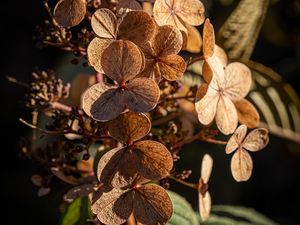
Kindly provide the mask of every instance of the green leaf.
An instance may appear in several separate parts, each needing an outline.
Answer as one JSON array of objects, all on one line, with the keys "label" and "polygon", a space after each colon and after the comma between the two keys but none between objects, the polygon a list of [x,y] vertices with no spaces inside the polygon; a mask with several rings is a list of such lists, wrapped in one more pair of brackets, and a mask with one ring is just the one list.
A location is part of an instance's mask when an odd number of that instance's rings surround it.
[{"label": "green leaf", "polygon": [[238,221],[231,218],[219,216],[212,214],[211,214],[208,220],[204,222],[200,223],[203,225],[253,225],[253,224],[246,222],[242,221]]},{"label": "green leaf", "polygon": [[91,224],[87,221],[92,218],[91,210],[90,209],[90,203],[87,197],[81,197],[83,198],[78,198],[74,200],[71,204],[69,204],[64,213],[59,224],[62,225],[86,225]]},{"label": "green leaf", "polygon": [[168,225],[199,225],[199,224],[198,220],[194,211],[188,202],[181,196],[171,191],[168,191],[168,193],[172,201],[173,205],[173,214],[169,222],[168,221]]}]

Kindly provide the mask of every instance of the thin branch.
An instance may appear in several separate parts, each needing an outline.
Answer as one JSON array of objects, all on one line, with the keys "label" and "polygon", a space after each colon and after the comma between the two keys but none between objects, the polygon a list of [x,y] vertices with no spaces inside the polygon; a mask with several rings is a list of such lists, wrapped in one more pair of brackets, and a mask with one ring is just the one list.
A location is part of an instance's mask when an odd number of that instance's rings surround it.
[{"label": "thin branch", "polygon": [[177,182],[186,186],[194,189],[198,191],[198,184],[190,183],[183,180],[177,178],[171,175],[170,174],[169,178]]},{"label": "thin branch", "polygon": [[6,76],[6,77],[8,81],[19,85],[26,88],[30,88],[30,84],[29,86],[28,84],[21,81],[19,81],[14,77],[10,76]]},{"label": "thin branch", "polygon": [[193,59],[189,59],[187,63],[187,67],[188,67],[197,62],[200,61],[204,60],[204,56],[199,56],[201,57],[197,57]]}]

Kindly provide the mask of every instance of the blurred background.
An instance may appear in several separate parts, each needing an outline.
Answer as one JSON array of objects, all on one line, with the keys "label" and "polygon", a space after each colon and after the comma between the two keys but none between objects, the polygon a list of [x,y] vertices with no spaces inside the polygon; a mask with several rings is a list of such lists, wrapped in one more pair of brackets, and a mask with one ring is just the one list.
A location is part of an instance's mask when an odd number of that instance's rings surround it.
[{"label": "blurred background", "polygon": [[[32,37],[35,33],[35,26],[42,23],[44,19],[48,19],[41,1],[33,0],[25,1],[5,1],[1,3],[1,27],[1,64],[0,69],[1,129],[1,196],[2,210],[1,223],[6,224],[41,225],[51,225],[58,224],[59,212],[58,206],[61,200],[61,192],[53,192],[47,196],[40,198],[36,196],[37,188],[30,182],[30,176],[38,171],[38,167],[29,160],[19,157],[17,142],[28,134],[29,129],[18,122],[19,117],[28,117],[30,111],[24,107],[23,101],[26,90],[7,81],[5,77],[11,75],[24,82],[29,82],[31,78],[31,71],[37,66],[42,69],[57,68],[65,60],[66,54],[54,48],[37,49]],[[210,184],[210,191],[214,204],[223,204],[240,205],[253,208],[283,225],[295,225],[300,224],[300,144],[277,137],[272,135],[270,143],[266,149],[253,155],[254,167],[252,178],[247,183],[236,183],[231,176],[230,169],[230,157],[223,154],[222,149],[208,144],[202,146],[199,152],[199,143],[195,143],[189,146],[177,169],[190,169],[191,159],[199,159],[199,163],[195,163],[191,180],[195,182],[199,174],[200,160],[205,153],[210,153],[216,161]],[[298,94],[300,93],[299,77],[300,73],[300,0],[278,0],[272,2],[255,49],[251,59],[261,63],[273,69],[281,75],[283,80],[291,84]],[[237,0],[202,0],[217,31],[238,3]],[[197,194],[181,186],[175,185],[174,189],[184,195],[197,209]],[[81,66],[72,66],[72,70],[81,70]]]}]

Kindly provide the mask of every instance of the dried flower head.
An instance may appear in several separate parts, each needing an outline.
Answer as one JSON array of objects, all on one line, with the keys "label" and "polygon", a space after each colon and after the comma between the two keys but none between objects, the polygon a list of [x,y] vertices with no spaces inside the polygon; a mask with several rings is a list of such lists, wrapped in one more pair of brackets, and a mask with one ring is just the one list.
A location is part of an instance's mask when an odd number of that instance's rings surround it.
[{"label": "dried flower head", "polygon": [[143,47],[143,51],[145,55],[146,61],[145,70],[139,75],[145,77],[154,78],[158,83],[162,77],[167,80],[172,81],[180,79],[184,72],[186,68],[186,64],[184,60],[181,56],[177,55],[181,49],[183,43],[182,36],[179,30],[175,27],[168,25],[157,28],[156,34],[152,41]]},{"label": "dried flower head", "polygon": [[184,0],[186,1],[178,0],[156,0],[153,9],[153,14],[156,21],[158,25],[162,26],[163,25],[170,25],[174,26],[183,31],[187,34],[187,29],[185,23],[190,25],[195,26],[201,25],[204,21],[204,12],[205,10],[203,5],[200,0]]},{"label": "dried flower head", "polygon": [[210,155],[206,154],[205,154],[202,160],[201,169],[201,176],[199,180],[198,188],[199,194],[199,207],[201,219],[204,221],[207,220],[210,214],[211,208],[211,199],[210,194],[208,191],[208,182],[211,175],[213,164],[213,160]]},{"label": "dried flower head", "polygon": [[98,164],[97,174],[98,178],[101,183],[109,184],[114,187],[119,188],[127,186],[135,180],[138,174],[147,179],[152,180],[158,180],[166,177],[169,173],[173,166],[173,160],[171,155],[164,145],[158,142],[148,140],[136,141],[148,134],[151,125],[149,120],[146,115],[129,112],[122,114],[117,118],[109,123],[109,131],[112,136],[123,143],[128,144],[124,147],[119,147],[111,150],[104,155],[100,160]]},{"label": "dried flower head", "polygon": [[109,85],[97,83],[91,87],[83,94],[82,107],[87,114],[96,120],[101,121],[111,120],[115,118],[127,107],[130,111],[139,112],[147,112],[153,109],[156,105],[160,96],[160,91],[158,86],[153,80],[146,78],[138,78],[136,77],[142,69],[143,59],[142,54],[136,45],[129,41],[125,41],[119,40],[112,43],[104,50],[102,58],[102,66],[106,75],[117,83],[117,85]]},{"label": "dried flower head", "polygon": [[86,0],[60,0],[56,5],[54,11],[54,15],[55,19],[61,26],[66,27],[73,27],[77,25],[84,19],[86,12]]},{"label": "dried flower head", "polygon": [[231,137],[228,142],[225,150],[228,155],[237,149],[232,158],[231,163],[231,171],[234,178],[237,182],[243,181],[247,181],[251,176],[253,167],[253,163],[251,157],[247,151],[255,152],[263,149],[267,145],[269,141],[268,130],[264,128],[253,129],[246,137],[247,129],[247,125],[240,125]]},{"label": "dried flower head", "polygon": [[152,184],[142,185],[134,183],[130,187],[123,189],[109,188],[111,187],[105,185],[99,188],[99,190],[92,196],[92,211],[102,223],[106,224],[117,225],[125,223],[131,214],[133,214],[138,224],[165,224],[171,217],[173,210],[171,199],[163,188],[157,185]]},{"label": "dried flower head", "polygon": [[134,11],[128,12],[125,16],[118,19],[114,13],[108,9],[103,8],[96,11],[93,15],[91,20],[91,24],[94,31],[97,36],[90,43],[87,50],[89,62],[97,71],[103,73],[104,71],[102,65],[102,56],[103,52],[113,41],[120,40],[129,40],[138,46],[142,46],[149,41],[153,36],[155,32],[155,24],[152,18],[146,12],[142,11]]}]

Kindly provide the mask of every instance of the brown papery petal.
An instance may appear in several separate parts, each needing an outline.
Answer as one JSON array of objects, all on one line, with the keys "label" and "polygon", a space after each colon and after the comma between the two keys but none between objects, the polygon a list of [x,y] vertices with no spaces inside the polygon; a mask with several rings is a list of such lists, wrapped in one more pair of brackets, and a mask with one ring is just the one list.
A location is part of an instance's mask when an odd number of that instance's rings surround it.
[{"label": "brown papery petal", "polygon": [[237,111],[233,103],[230,99],[225,96],[222,96],[219,101],[218,103],[216,117],[216,123],[218,128],[223,134],[227,135],[233,133],[237,127],[238,123]]},{"label": "brown papery petal", "polygon": [[139,46],[143,46],[146,43],[151,40],[155,33],[156,27],[154,21],[150,15],[143,11],[131,11],[126,14],[120,24],[119,28],[118,39],[129,40]]},{"label": "brown papery petal", "polygon": [[204,61],[203,65],[202,66],[202,75],[205,82],[210,83],[210,80],[211,82],[213,76],[213,72],[210,66],[207,61]]},{"label": "brown papery petal", "polygon": [[172,81],[179,80],[183,75],[186,69],[186,65],[185,61],[181,56],[177,55],[167,55],[169,56],[161,57],[159,59],[158,66],[162,76],[167,80]]},{"label": "brown papery petal", "polygon": [[241,100],[234,102],[235,106],[237,110],[239,122],[242,124],[244,124],[249,128],[254,128],[258,126],[260,118],[259,114],[253,104],[249,102],[249,101],[245,99],[241,99]]},{"label": "brown papery petal", "polygon": [[258,151],[264,148],[265,148],[269,141],[269,133],[267,129],[263,128],[259,128],[250,132],[245,139],[243,145],[243,147],[252,152]]},{"label": "brown papery petal", "polygon": [[172,6],[174,1],[172,0],[157,0],[154,5],[153,8],[153,15],[155,19],[155,20],[159,26],[167,25],[171,25],[186,33],[187,35],[187,30],[183,22],[179,20],[176,14],[172,13],[172,8],[169,7]]},{"label": "brown papery petal", "polygon": [[219,99],[220,98],[218,93],[213,89],[209,87],[207,91],[207,92],[203,98],[195,103],[195,108],[197,112],[198,116],[198,118],[201,124],[206,125],[210,124],[213,120],[216,114],[217,110],[217,106]]},{"label": "brown papery petal", "polygon": [[249,91],[251,86],[252,80],[251,72],[249,68],[243,64],[238,62],[233,62],[235,63],[231,63],[226,67],[225,71],[226,81],[225,93],[231,100],[235,101],[239,100],[243,98],[247,95]]},{"label": "brown papery petal", "polygon": [[204,83],[202,84],[201,84],[196,93],[195,101],[197,102],[201,100],[206,94],[208,90],[208,84]]},{"label": "brown papery petal", "polygon": [[136,10],[142,10],[142,6],[135,0],[119,0],[116,7],[116,11],[118,16],[121,16],[131,11]]},{"label": "brown papery petal", "polygon": [[243,181],[247,181],[251,176],[253,167],[253,163],[251,157],[248,152],[241,148],[242,149],[238,149],[234,154],[231,161],[231,171],[233,176],[235,180],[239,182]]},{"label": "brown papery petal", "polygon": [[[202,40],[200,32],[194,27],[189,25],[186,25],[188,33],[185,48],[184,46],[184,50],[188,51],[192,53],[199,53],[201,50],[202,44]],[[183,32],[182,36],[185,35]]]},{"label": "brown papery petal", "polygon": [[136,171],[135,167],[132,162],[132,158],[130,152],[125,148],[115,148],[106,153],[100,160],[98,164],[97,170],[97,174],[98,180],[102,183],[108,184],[116,188],[121,188],[128,187],[133,181],[136,177]]},{"label": "brown papery petal", "polygon": [[148,134],[151,128],[151,123],[149,118],[145,115],[132,112],[127,112],[122,114],[115,119],[109,122],[108,128],[109,132],[112,137],[120,142],[124,143],[136,141],[142,138]]},{"label": "brown papery petal", "polygon": [[103,51],[109,46],[112,41],[111,39],[101,39],[96,37],[96,38],[93,39],[88,46],[87,51],[89,63],[93,66],[96,71],[100,73],[104,73],[101,62],[102,56]]},{"label": "brown papery petal", "polygon": [[126,85],[127,89],[124,92],[124,93],[126,100],[126,105],[130,111],[137,112],[147,112],[153,109],[157,105],[160,95],[160,90],[158,86],[155,81],[145,78],[137,78],[132,80]]},{"label": "brown papery petal", "polygon": [[110,89],[109,87],[103,84],[97,83],[85,91],[82,98],[82,106],[85,113],[94,119],[100,121],[106,121],[111,120],[115,118],[124,110],[125,106],[124,99],[122,94],[119,89],[113,88]]},{"label": "brown papery petal", "polygon": [[93,203],[91,208],[93,213],[96,214],[101,223],[106,224],[114,225],[118,225],[122,224],[126,222],[133,210],[133,192],[126,190],[117,189],[113,189],[109,191],[107,190],[107,186],[102,186],[98,192],[103,192],[99,193],[100,197],[97,201]]},{"label": "brown papery petal", "polygon": [[56,5],[54,9],[54,17],[55,19],[61,26],[66,27],[72,27],[77,25],[84,19],[86,12],[86,1],[84,0],[60,0]]},{"label": "brown papery petal", "polygon": [[173,160],[171,155],[167,148],[159,142],[146,140],[148,141],[140,141],[135,143],[134,146],[133,154],[135,158],[136,167],[139,173],[144,177],[150,180],[159,180],[169,175],[169,173],[173,166]]},{"label": "brown papery petal", "polygon": [[[218,57],[212,56],[205,60],[204,66],[208,66],[210,68],[202,68],[204,73],[203,75],[206,82],[210,83],[211,86],[217,90],[221,88],[224,89],[225,87],[226,82],[225,79],[225,72],[224,67],[221,61]],[[205,64],[207,63],[208,65]]]},{"label": "brown papery petal", "polygon": [[160,57],[167,56],[173,54],[177,54],[182,48],[183,43],[183,39],[181,33],[177,28],[170,25],[164,25],[166,26],[158,27],[157,32],[153,41],[153,48],[155,53]]},{"label": "brown papery petal", "polygon": [[142,57],[141,52],[137,46],[131,42],[127,41],[119,40],[120,41],[115,41],[110,44],[103,52],[101,60],[103,69],[106,75],[110,77],[113,80],[117,81],[119,85],[120,85],[129,80],[135,77],[141,70],[142,65],[143,61]]},{"label": "brown papery petal", "polygon": [[213,25],[211,24],[209,19],[206,19],[205,24],[204,22],[203,35],[203,54],[205,59],[206,59],[213,56],[215,47],[215,35]]},{"label": "brown papery petal", "polygon": [[236,130],[232,136],[230,138],[227,143],[225,150],[226,153],[229,154],[233,152],[235,150],[240,147],[246,135],[247,131],[247,126],[245,125],[240,125]]},{"label": "brown papery petal", "polygon": [[94,191],[94,185],[90,184],[84,184],[79,186],[71,188],[64,196],[64,200],[67,202],[71,202],[77,198],[86,196]]},{"label": "brown papery petal", "polygon": [[210,214],[211,208],[211,197],[209,192],[206,192],[204,196],[203,196],[200,191],[199,194],[199,206],[200,214],[202,221],[204,221],[208,219]]},{"label": "brown papery petal", "polygon": [[93,15],[91,21],[91,25],[94,31],[99,37],[103,38],[112,39],[116,39],[117,25],[117,19],[114,13],[108,9],[104,8],[100,8],[102,9],[98,9]]},{"label": "brown papery petal", "polygon": [[149,184],[137,189],[135,193],[134,209],[134,215],[136,219],[139,224],[165,224],[171,217],[173,212],[173,208],[171,200],[169,196],[165,190],[161,187],[157,185],[151,185]]},{"label": "brown papery petal", "polygon": [[228,62],[228,58],[226,53],[222,48],[217,45],[216,44],[214,50],[214,54],[213,56],[218,58],[221,62],[224,68],[226,67]]},{"label": "brown papery petal", "polygon": [[207,184],[211,175],[213,164],[213,160],[210,155],[206,154],[205,154],[202,160],[201,169],[201,177],[205,184]]},{"label": "brown papery petal", "polygon": [[186,1],[178,0],[174,0],[173,7],[177,16],[179,16],[181,20],[190,25],[196,26],[200,25],[204,22],[205,14],[204,16],[205,9],[201,1],[197,0],[184,0]]}]

